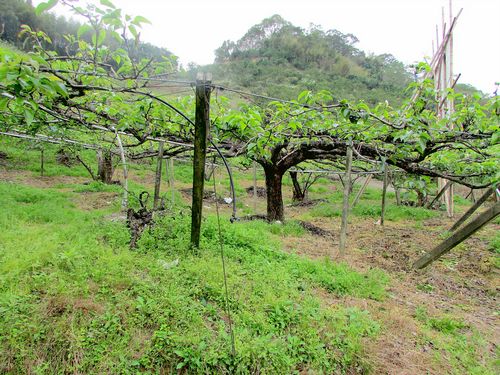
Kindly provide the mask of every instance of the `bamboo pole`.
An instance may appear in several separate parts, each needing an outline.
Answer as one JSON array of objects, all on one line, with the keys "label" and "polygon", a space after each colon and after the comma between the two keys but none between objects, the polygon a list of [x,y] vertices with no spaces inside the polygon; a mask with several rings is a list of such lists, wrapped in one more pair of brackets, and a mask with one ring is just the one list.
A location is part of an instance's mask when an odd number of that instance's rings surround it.
[{"label": "bamboo pole", "polygon": [[472,235],[490,221],[500,214],[500,203],[496,203],[486,211],[482,213],[476,218],[461,229],[442,242],[431,251],[420,258],[413,264],[413,268],[420,269],[425,267],[436,260]]},{"label": "bamboo pole", "polygon": [[380,225],[384,225],[385,214],[386,208],[386,195],[388,183],[388,169],[389,169],[386,162],[384,160],[384,164],[383,166],[384,170],[383,181],[382,202],[381,212]]},{"label": "bamboo pole", "polygon": [[343,256],[345,254],[347,231],[348,220],[349,206],[349,198],[351,187],[351,179],[352,157],[353,153],[352,146],[352,140],[349,140],[346,153],[346,172],[344,182],[343,204],[341,224],[340,241],[339,246],[340,256]]},{"label": "bamboo pole", "polygon": [[367,176],[363,184],[355,197],[353,202],[352,203],[351,207],[354,208],[357,204],[367,187],[372,178],[373,174],[372,176],[371,174]]},{"label": "bamboo pole", "polygon": [[479,198],[477,202],[470,207],[453,225],[450,229],[450,231],[454,231],[460,227],[481,205],[495,192],[495,187],[492,186]]},{"label": "bamboo pole", "polygon": [[121,205],[124,210],[128,207],[128,173],[126,161],[124,148],[121,139],[120,135],[116,131],[116,135],[119,148],[120,152],[121,161],[123,170],[123,179],[124,177],[123,188],[124,190],[122,200],[122,205]]},{"label": "bamboo pole", "polygon": [[162,165],[164,149],[164,142],[160,142],[158,151],[155,178],[155,186],[154,190],[153,209],[157,211],[160,200],[161,181],[162,169]]},{"label": "bamboo pole", "polygon": [[447,181],[446,183],[441,189],[432,201],[428,204],[426,208],[431,209],[435,202],[439,200],[448,189],[451,188],[453,182],[451,181]]},{"label": "bamboo pole", "polygon": [[256,214],[257,208],[257,166],[255,160],[253,163],[253,208],[254,214]]},{"label": "bamboo pole", "polygon": [[174,163],[174,159],[172,158],[171,157],[169,161],[170,167],[170,178],[171,198],[171,204],[173,208],[175,204],[175,182]]},{"label": "bamboo pole", "polygon": [[43,178],[44,175],[44,150],[45,149],[41,148],[40,159],[40,173]]}]

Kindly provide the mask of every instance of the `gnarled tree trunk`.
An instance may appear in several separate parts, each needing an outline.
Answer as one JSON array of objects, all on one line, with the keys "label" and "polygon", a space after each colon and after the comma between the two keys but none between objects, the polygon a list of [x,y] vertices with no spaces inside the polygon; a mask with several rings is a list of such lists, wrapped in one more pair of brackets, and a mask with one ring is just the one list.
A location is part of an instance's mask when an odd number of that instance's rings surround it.
[{"label": "gnarled tree trunk", "polygon": [[303,202],[307,197],[307,189],[305,188],[303,189],[300,184],[298,180],[297,173],[296,171],[290,171],[289,173],[292,181],[293,187],[293,193],[292,200],[295,202]]},{"label": "gnarled tree trunk", "polygon": [[282,179],[284,172],[277,168],[271,165],[264,165],[265,179],[267,194],[267,220],[271,222],[274,221],[284,221],[284,209],[282,193]]}]

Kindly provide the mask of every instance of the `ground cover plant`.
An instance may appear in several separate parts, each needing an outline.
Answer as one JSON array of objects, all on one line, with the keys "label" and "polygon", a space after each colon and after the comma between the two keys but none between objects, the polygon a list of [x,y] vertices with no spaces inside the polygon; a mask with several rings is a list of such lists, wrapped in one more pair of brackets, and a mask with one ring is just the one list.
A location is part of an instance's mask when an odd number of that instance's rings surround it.
[{"label": "ground cover plant", "polygon": [[[223,284],[215,217],[208,217],[203,234],[203,245],[196,256],[188,250],[189,221],[187,216],[161,219],[151,232],[146,232],[135,252],[128,249],[126,229],[118,223],[109,222],[104,218],[114,207],[90,212],[77,209],[71,199],[76,193],[61,192],[56,189],[40,189],[2,182],[0,186],[3,211],[2,217],[1,300],[2,320],[0,338],[3,372],[34,371],[118,372],[151,369],[186,369],[192,372],[244,372],[283,373],[308,368],[320,371],[347,371],[351,368],[366,369],[369,365],[360,361],[362,337],[375,336],[380,326],[367,312],[354,308],[325,309],[314,294],[314,288],[323,287],[334,295],[352,295],[365,298],[384,299],[387,279],[380,270],[360,274],[347,266],[326,261],[313,261],[280,252],[278,240],[272,238],[273,227],[261,222],[239,224],[226,228],[223,238],[226,250],[231,311],[237,350],[236,357],[232,357],[224,301]],[[178,264],[168,267],[177,258]]]}]

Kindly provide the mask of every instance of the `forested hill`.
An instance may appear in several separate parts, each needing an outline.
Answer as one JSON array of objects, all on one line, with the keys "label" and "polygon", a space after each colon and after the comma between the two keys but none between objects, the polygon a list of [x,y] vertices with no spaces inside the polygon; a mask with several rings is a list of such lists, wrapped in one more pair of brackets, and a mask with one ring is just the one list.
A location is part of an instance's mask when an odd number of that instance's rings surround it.
[{"label": "forested hill", "polygon": [[389,54],[377,55],[367,55],[355,46],[359,40],[353,35],[334,30],[324,31],[320,26],[312,25],[306,29],[295,26],[278,15],[274,15],[249,29],[247,33],[238,41],[226,41],[216,51],[216,58],[214,64],[192,69],[193,73],[199,69],[211,71],[215,81],[260,93],[279,97],[296,98],[298,93],[306,89],[317,91],[323,89],[331,90],[338,98],[355,99],[362,99],[372,104],[387,100],[393,104],[398,104],[403,96],[405,87],[412,79],[412,75],[406,70],[404,65]]},{"label": "forested hill", "polygon": [[[44,47],[54,50],[61,55],[67,55],[67,48],[75,48],[67,40],[66,35],[74,35],[76,36],[82,24],[72,19],[70,19],[47,12],[37,15],[33,6],[31,0],[0,0],[0,39],[20,49],[29,50],[31,47],[22,36],[19,35],[21,29],[21,25],[29,25],[31,29],[44,31],[51,38],[51,44]],[[138,59],[145,58],[161,61],[164,56],[172,57],[172,53],[167,49],[158,47],[148,43],[140,42],[138,43],[130,43],[129,47],[132,56]],[[103,43],[114,48],[119,47],[114,39],[108,35]],[[90,33],[82,36],[90,41],[91,38]]]}]

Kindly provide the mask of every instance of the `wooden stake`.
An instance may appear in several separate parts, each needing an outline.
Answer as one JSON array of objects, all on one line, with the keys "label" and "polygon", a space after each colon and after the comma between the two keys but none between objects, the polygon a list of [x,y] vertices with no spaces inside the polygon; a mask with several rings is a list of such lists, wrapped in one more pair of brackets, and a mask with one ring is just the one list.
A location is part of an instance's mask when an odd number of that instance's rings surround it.
[{"label": "wooden stake", "polygon": [[383,166],[384,170],[383,181],[382,202],[381,213],[380,223],[383,227],[384,222],[386,207],[386,195],[388,183],[388,169],[389,169],[386,162],[384,160],[384,164]]},{"label": "wooden stake", "polygon": [[367,176],[363,184],[355,197],[353,202],[352,203],[351,207],[354,208],[357,204],[367,187],[372,178],[372,176],[371,174]]},{"label": "wooden stake", "polygon": [[203,201],[204,183],[205,166],[207,146],[207,138],[210,121],[209,117],[210,111],[210,95],[211,91],[210,82],[205,75],[200,75],[196,82],[196,100],[195,123],[194,148],[193,171],[192,215],[191,232],[191,245],[194,247],[199,247],[200,239]]},{"label": "wooden stake", "polygon": [[345,254],[347,231],[348,218],[349,206],[349,197],[351,186],[351,178],[352,156],[353,153],[352,148],[352,140],[349,140],[348,143],[346,155],[346,172],[344,180],[343,206],[342,213],[341,227],[339,249],[341,257]]},{"label": "wooden stake", "polygon": [[486,211],[482,213],[476,218],[460,230],[456,232],[429,252],[420,258],[413,264],[413,268],[420,269],[425,267],[465,240],[481,228],[490,221],[500,214],[500,203],[497,203]]},{"label": "wooden stake", "polygon": [[159,148],[157,157],[157,161],[155,177],[155,186],[154,191],[153,208],[154,210],[158,209],[158,207],[160,200],[161,180],[162,170],[162,166],[164,147],[164,142],[160,142],[159,144]]},{"label": "wooden stake", "polygon": [[453,225],[450,229],[450,231],[454,231],[460,227],[481,205],[494,193],[495,189],[496,188],[492,186],[479,198],[477,202],[470,207]]},{"label": "wooden stake", "polygon": [[44,175],[44,150],[42,147],[40,157],[41,168],[40,171],[42,178]]}]

